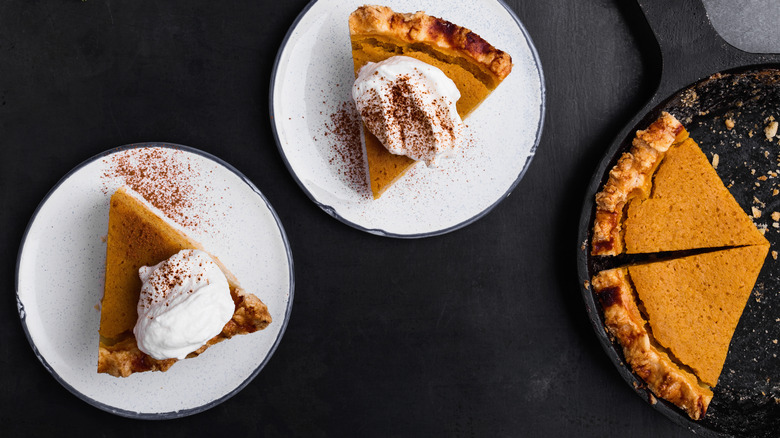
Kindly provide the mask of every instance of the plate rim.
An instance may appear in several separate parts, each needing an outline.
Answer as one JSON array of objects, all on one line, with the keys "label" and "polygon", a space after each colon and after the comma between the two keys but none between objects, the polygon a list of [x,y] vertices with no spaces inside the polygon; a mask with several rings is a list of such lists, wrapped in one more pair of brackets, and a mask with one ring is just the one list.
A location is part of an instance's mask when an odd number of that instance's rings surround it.
[{"label": "plate rim", "polygon": [[527,44],[540,79],[540,116],[535,139],[524,164],[518,175],[508,189],[491,204],[475,215],[457,224],[445,228],[427,232],[406,234],[390,232],[377,228],[369,228],[349,220],[338,214],[333,206],[317,200],[312,193],[308,190],[295,172],[282,146],[277,128],[274,101],[275,86],[279,72],[280,62],[283,55],[293,33],[302,20],[319,0],[311,0],[298,15],[290,26],[277,52],[272,70],[269,91],[269,113],[274,139],[282,159],[288,171],[298,185],[312,202],[330,216],[351,227],[370,234],[391,238],[406,239],[413,239],[431,237],[446,234],[465,227],[475,222],[485,216],[510,195],[525,175],[535,155],[541,140],[546,114],[546,84],[540,57],[529,33],[515,12],[502,0],[493,0],[506,10],[520,30]]},{"label": "plate rim", "polygon": [[[228,400],[246,387],[264,368],[278,347],[289,323],[293,303],[295,285],[294,264],[289,240],[279,217],[268,200],[254,183],[236,168],[220,158],[194,147],[168,142],[142,142],[128,144],[106,150],[90,157],[75,166],[62,177],[57,182],[46,194],[37,206],[25,228],[17,254],[14,281],[17,311],[24,333],[35,355],[44,367],[54,378],[60,384],[79,399],[99,409],[122,417],[149,420],[162,420],[186,417],[208,410]],[[223,396],[197,407],[174,411],[158,412],[138,412],[112,406],[97,400],[80,392],[60,376],[42,355],[32,337],[27,325],[25,308],[20,295],[19,282],[21,261],[30,231],[42,208],[53,194],[71,177],[78,171],[89,164],[113,154],[128,150],[154,147],[176,150],[182,150],[211,160],[224,167],[236,175],[261,198],[274,219],[284,246],[288,261],[289,289],[285,317],[275,340],[265,357],[257,367],[246,379]]]}]

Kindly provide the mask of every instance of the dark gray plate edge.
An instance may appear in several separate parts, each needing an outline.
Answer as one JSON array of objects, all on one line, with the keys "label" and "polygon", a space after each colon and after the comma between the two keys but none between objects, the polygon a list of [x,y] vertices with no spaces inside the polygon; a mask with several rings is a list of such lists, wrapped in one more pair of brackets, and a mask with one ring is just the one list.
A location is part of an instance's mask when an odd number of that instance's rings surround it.
[{"label": "dark gray plate edge", "polygon": [[339,215],[334,207],[320,202],[314,196],[305,186],[294,171],[282,147],[277,129],[274,105],[274,93],[276,80],[279,72],[279,63],[293,32],[312,7],[319,0],[311,0],[304,8],[291,25],[280,46],[275,59],[271,77],[269,93],[269,111],[273,133],[280,154],[290,174],[309,199],[331,216],[343,223],[361,231],[380,236],[403,239],[412,239],[430,237],[442,235],[470,225],[486,215],[511,194],[526,173],[540,143],[546,112],[546,85],[539,55],[529,33],[513,10],[502,0],[496,0],[511,16],[521,31],[528,45],[539,76],[540,84],[540,116],[534,143],[529,151],[529,155],[517,177],[504,194],[498,197],[496,201],[474,216],[462,222],[449,227],[424,233],[402,234],[389,232],[385,230],[365,227],[351,221]]},{"label": "dark gray plate edge", "polygon": [[[287,327],[292,309],[295,282],[293,260],[289,241],[279,217],[267,199],[251,181],[233,166],[221,159],[207,152],[188,146],[164,142],[146,142],[126,145],[108,150],[93,156],[74,167],[53,186],[36,208],[24,232],[17,256],[15,279],[15,291],[19,316],[26,337],[32,348],[34,353],[48,372],[53,376],[55,380],[81,400],[104,411],[120,416],[129,418],[151,420],[162,420],[180,418],[196,414],[214,407],[229,399],[246,387],[260,372],[268,362],[278,346]],[[126,150],[146,147],[158,147],[181,150],[205,157],[223,166],[235,174],[245,183],[262,199],[274,218],[284,244],[288,260],[289,290],[289,298],[285,312],[285,317],[277,337],[265,358],[252,373],[240,384],[230,392],[219,398],[198,407],[175,411],[155,413],[137,412],[114,407],[96,400],[81,393],[63,379],[49,364],[37,348],[27,326],[25,309],[19,294],[19,272],[21,260],[28,234],[41,209],[56,190],[77,171],[89,164],[112,154]]]}]

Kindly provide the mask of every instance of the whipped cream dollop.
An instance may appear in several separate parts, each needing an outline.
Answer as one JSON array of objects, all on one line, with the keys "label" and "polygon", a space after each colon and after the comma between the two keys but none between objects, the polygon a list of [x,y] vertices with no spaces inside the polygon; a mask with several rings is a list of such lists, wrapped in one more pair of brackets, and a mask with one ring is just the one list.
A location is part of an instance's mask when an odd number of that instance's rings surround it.
[{"label": "whipped cream dollop", "polygon": [[378,63],[369,63],[362,67],[352,88],[352,95],[366,128],[392,153],[423,161],[429,166],[436,165],[437,158],[448,155],[462,142],[463,123],[457,111],[456,103],[461,95],[455,84],[440,69],[411,57],[395,56]]},{"label": "whipped cream dollop", "polygon": [[205,251],[188,249],[181,251],[155,266],[139,268],[139,274],[143,283],[137,308],[138,312],[138,320],[133,330],[140,350],[158,360],[174,358],[182,359],[205,344],[209,340],[221,332],[226,323],[232,318],[235,308],[230,292],[228,281],[216,262]]}]

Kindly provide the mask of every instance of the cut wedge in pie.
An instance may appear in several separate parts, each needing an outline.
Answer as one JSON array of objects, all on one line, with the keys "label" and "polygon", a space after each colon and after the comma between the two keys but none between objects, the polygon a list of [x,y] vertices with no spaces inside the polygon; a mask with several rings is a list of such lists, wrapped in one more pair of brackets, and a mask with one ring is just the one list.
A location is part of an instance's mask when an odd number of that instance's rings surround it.
[{"label": "cut wedge in pie", "polygon": [[731,340],[769,250],[769,243],[728,190],[701,150],[676,118],[666,112],[646,129],[638,131],[630,150],[619,158],[602,190],[597,194],[591,255],[610,256],[621,254],[662,254],[662,259],[599,272],[592,280],[593,289],[601,304],[607,329],[622,347],[626,361],[655,394],[674,403],[696,420],[705,414],[727,356]]},{"label": "cut wedge in pie", "polygon": [[[504,79],[511,71],[512,63],[509,55],[497,49],[469,30],[444,20],[418,12],[413,14],[395,13],[390,8],[381,6],[361,6],[349,16],[349,25],[355,74],[356,78],[360,69],[369,62],[379,62],[394,56],[400,55],[412,57],[439,68],[455,83],[461,95],[457,103],[458,112],[462,119],[469,115]],[[390,154],[380,141],[364,128],[364,138],[370,185],[374,198],[378,198],[416,162],[407,156]]]},{"label": "cut wedge in pie", "polygon": [[[106,260],[106,282],[101,307],[100,337],[98,363],[98,372],[125,378],[133,373],[145,371],[167,371],[177,359],[156,360],[139,350],[133,332],[137,317],[137,307],[142,284],[138,273],[139,267],[155,265],[184,249],[204,249],[201,245],[173,226],[139,195],[125,188],[120,188],[112,196],[110,202]],[[235,277],[217,258],[213,257],[227,278],[235,308],[233,316],[220,333],[187,357],[194,357],[206,350],[209,346],[238,334],[247,334],[263,329],[271,323],[271,317],[265,304],[258,297],[242,289]]]},{"label": "cut wedge in pie", "polygon": [[593,280],[593,287],[604,311],[605,326],[621,345],[627,362],[655,394],[674,403],[686,411],[691,418],[698,419],[705,414],[713,393],[709,387],[715,387],[727,356],[729,344],[765,259],[769,248],[768,244],[734,248],[667,260],[602,271]]}]

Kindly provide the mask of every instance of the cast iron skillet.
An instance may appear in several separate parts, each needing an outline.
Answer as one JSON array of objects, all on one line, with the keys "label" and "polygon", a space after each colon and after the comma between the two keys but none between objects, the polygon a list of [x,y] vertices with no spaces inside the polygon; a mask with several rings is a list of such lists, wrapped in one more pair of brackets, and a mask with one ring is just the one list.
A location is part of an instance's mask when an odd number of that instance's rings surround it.
[{"label": "cast iron skillet", "polygon": [[[639,260],[625,257],[593,257],[589,255],[595,193],[600,190],[618,157],[629,148],[636,130],[645,128],[664,111],[670,112],[682,122],[710,159],[719,156],[718,173],[742,207],[752,215],[752,206],[764,212],[756,222],[767,227],[766,236],[772,244],[771,250],[780,250],[780,229],[774,227],[771,212],[780,212],[780,195],[773,195],[774,188],[780,189],[780,140],[771,142],[765,138],[764,129],[770,114],[780,121],[780,56],[743,52],[726,43],[713,29],[699,0],[637,0],[659,44],[662,61],[662,72],[658,89],[646,105],[620,133],[606,153],[588,188],[579,224],[578,255],[579,279],[587,310],[600,342],[626,382],[641,396],[673,421],[699,434],[707,436],[780,436],[780,340],[780,302],[780,262],[768,256],[732,341],[728,356],[706,416],[698,421],[690,420],[686,414],[671,404],[653,397],[625,363],[621,347],[612,341],[605,332],[601,308],[587,282],[598,271]],[[736,124],[730,130],[725,124],[727,118]]]}]

